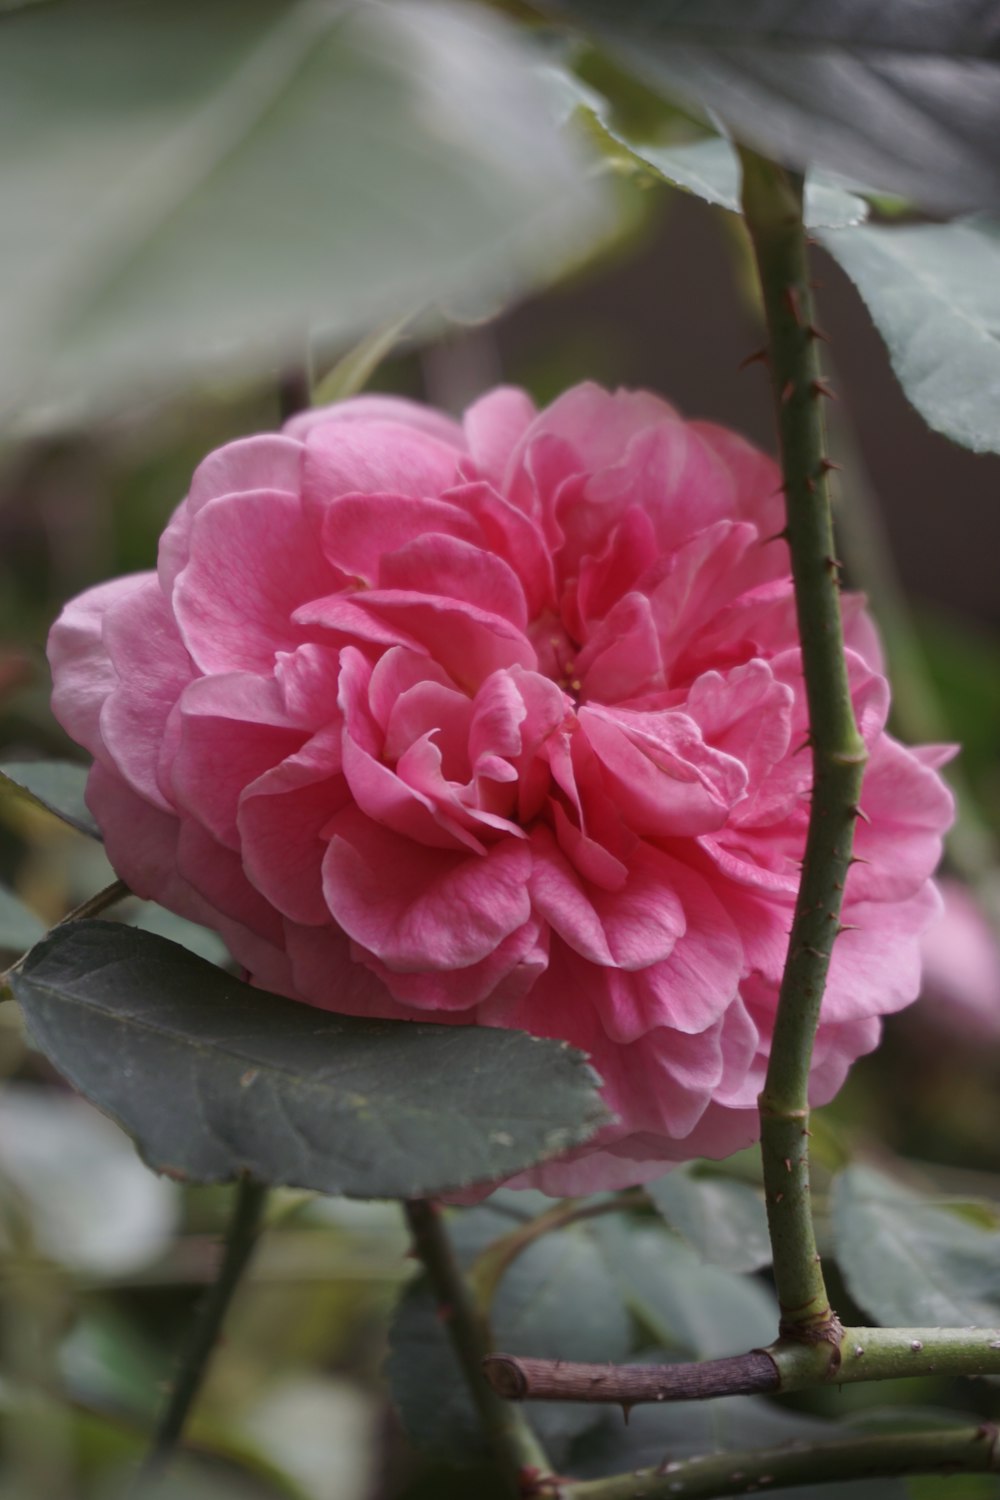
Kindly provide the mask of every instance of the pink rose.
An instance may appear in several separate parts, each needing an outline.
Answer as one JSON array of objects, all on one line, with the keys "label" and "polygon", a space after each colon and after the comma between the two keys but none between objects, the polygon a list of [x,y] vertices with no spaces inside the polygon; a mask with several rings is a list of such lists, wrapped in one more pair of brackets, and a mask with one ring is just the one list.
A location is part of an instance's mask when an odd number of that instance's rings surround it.
[{"label": "pink rose", "polygon": [[927,930],[922,943],[924,1003],[921,1007],[924,1018],[953,1037],[978,1046],[1000,1040],[1000,951],[995,933],[971,891],[958,880],[946,879],[940,885],[944,906],[942,917]]},{"label": "pink rose", "polygon": [[[516,1027],[570,1041],[591,1053],[618,1121],[582,1152],[519,1178],[557,1194],[634,1184],[696,1154],[723,1155],[752,1142],[804,842],[810,785],[806,714],[787,553],[776,467],[737,436],[710,424],[684,421],[658,397],[581,385],[539,414],[522,391],[498,388],[471,406],[462,423],[404,400],[368,396],[294,418],[282,433],[239,440],[208,456],[161,540],[158,570],[95,587],[66,607],[50,638],[57,718],[96,757],[87,795],[115,868],[136,892],[218,930],[258,984],[322,1007],[358,1014]],[[905,1006],[919,991],[921,935],[939,907],[931,877],[953,804],[936,771],[941,752],[904,749],[884,733],[888,696],[873,629],[858,597],[844,597],[854,703],[871,756],[847,903],[816,1046],[812,1091],[817,1104],[834,1095],[853,1060],[877,1045],[881,1015]]]}]

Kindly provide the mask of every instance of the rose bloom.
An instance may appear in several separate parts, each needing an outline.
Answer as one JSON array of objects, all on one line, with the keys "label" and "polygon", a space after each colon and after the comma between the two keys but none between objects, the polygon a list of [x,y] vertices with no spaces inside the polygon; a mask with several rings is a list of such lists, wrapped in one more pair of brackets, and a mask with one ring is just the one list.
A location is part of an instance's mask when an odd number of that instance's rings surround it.
[{"label": "rose bloom", "polygon": [[[721,1156],[752,1143],[804,845],[811,779],[805,698],[777,468],[734,433],[680,416],[656,396],[579,385],[541,412],[517,389],[492,390],[456,420],[405,400],[368,395],[292,418],[282,433],[237,440],[207,457],[160,541],[158,570],[99,585],[68,605],[50,635],[55,715],[95,759],[87,793],[114,868],[136,893],[217,930],[256,984],[323,1008],[360,1015],[518,1028],[575,1043],[592,1057],[616,1120],[588,1146],[513,1180],[559,1194],[634,1185],[696,1155]],[[855,1058],[877,1045],[881,1016],[908,1004],[919,990],[921,937],[940,904],[930,878],[953,804],[935,769],[945,752],[904,749],[884,732],[889,697],[873,628],[858,596],[843,597],[854,708],[871,756],[853,865],[813,1059],[813,1102],[829,1101]]]}]

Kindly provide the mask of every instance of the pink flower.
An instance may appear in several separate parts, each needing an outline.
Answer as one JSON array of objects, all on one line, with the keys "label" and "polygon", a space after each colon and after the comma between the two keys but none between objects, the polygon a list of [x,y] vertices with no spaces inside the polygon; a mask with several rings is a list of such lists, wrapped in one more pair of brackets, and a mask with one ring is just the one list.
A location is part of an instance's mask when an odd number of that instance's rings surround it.
[{"label": "pink flower", "polygon": [[[259,984],[322,1007],[359,1014],[517,1027],[571,1041],[591,1053],[618,1121],[589,1148],[521,1177],[558,1194],[637,1183],[697,1154],[723,1155],[752,1142],[803,848],[810,784],[805,705],[786,548],[776,467],[737,436],[706,423],[684,421],[656,396],[579,386],[539,414],[521,391],[498,388],[472,406],[461,423],[403,400],[367,396],[292,419],[283,433],[240,440],[208,456],[161,540],[158,570],[92,588],[67,606],[50,637],[57,717],[96,758],[87,793],[115,868],[136,892],[217,929]],[[829,1100],[855,1058],[876,1046],[881,1016],[907,1004],[919,990],[920,938],[939,906],[930,878],[952,810],[935,751],[907,751],[884,733],[888,695],[873,629],[858,598],[844,598],[854,703],[872,757],[847,905],[816,1046],[813,1098]]]},{"label": "pink flower", "polygon": [[926,1004],[920,1007],[925,1018],[954,1038],[978,1045],[1000,1041],[1000,951],[995,934],[970,890],[958,880],[948,879],[940,882],[944,905],[943,916],[928,929],[923,940],[923,988]]}]

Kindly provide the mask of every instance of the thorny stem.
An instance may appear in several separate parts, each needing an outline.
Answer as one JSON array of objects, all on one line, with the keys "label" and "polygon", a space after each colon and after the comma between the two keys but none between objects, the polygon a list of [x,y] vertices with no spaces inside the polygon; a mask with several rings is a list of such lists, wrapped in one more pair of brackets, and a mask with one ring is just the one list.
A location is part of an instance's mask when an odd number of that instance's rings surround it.
[{"label": "thorny stem", "polygon": [[797,1486],[816,1486],[839,1481],[930,1473],[999,1473],[998,1429],[989,1423],[978,1427],[952,1427],[934,1431],[859,1436],[840,1440],[801,1442],[787,1446],[663,1462],[659,1467],[597,1480],[566,1483],[559,1492],[563,1500],[711,1500]]},{"label": "thorny stem", "polygon": [[243,1177],[237,1185],[233,1212],[225,1237],[222,1259],[216,1279],[206,1290],[188,1331],[186,1344],[182,1351],[176,1377],[151,1445],[136,1476],[134,1493],[138,1495],[148,1483],[158,1477],[169,1463],[180,1440],[190,1412],[205,1378],[229,1306],[258,1239],[268,1194],[267,1187]]},{"label": "thorny stem", "polygon": [[627,1408],[640,1404],[806,1389],[825,1383],[840,1385],[933,1374],[944,1376],[1000,1375],[1000,1329],[886,1328],[853,1327],[843,1330],[836,1361],[814,1344],[783,1340],[770,1347],[723,1359],[665,1365],[594,1365],[493,1355],[483,1365],[493,1387],[512,1400],[555,1400],[622,1405]]},{"label": "thorny stem", "polygon": [[543,1485],[552,1472],[551,1464],[522,1412],[498,1396],[483,1375],[483,1363],[490,1353],[489,1328],[466,1277],[459,1266],[438,1205],[426,1199],[412,1199],[404,1204],[405,1216],[413,1237],[413,1249],[425,1270],[444,1325],[498,1465],[506,1479],[512,1495],[523,1496],[544,1493]]},{"label": "thorny stem", "polygon": [[812,311],[802,205],[802,178],[743,149],[743,208],[756,260],[768,331],[768,348],[786,500],[787,526],[808,707],[813,766],[812,802],[801,879],[780,993],[765,1085],[759,1101],[764,1182],[783,1337],[800,1341],[826,1341],[835,1359],[841,1330],[830,1305],[816,1247],[810,1200],[808,1138],[808,1086],[812,1050],[834,940],[838,934],[843,890],[852,857],[853,829],[867,754],[854,719],[844,649],[821,406],[826,390],[821,377]]}]

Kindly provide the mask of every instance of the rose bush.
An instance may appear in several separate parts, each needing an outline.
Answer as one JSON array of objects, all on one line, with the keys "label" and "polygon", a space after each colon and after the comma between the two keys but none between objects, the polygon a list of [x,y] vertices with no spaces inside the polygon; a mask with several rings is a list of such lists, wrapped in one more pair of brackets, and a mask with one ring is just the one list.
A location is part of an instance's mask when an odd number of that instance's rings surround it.
[{"label": "rose bush", "polygon": [[[499,388],[472,405],[462,423],[404,400],[367,396],[293,418],[281,434],[240,439],[206,458],[161,541],[158,571],[115,580],[68,604],[50,637],[57,717],[95,759],[87,794],[115,869],[136,892],[217,929],[256,983],[322,1007],[358,1014],[516,1027],[572,1041],[592,1055],[617,1121],[590,1147],[521,1178],[558,1194],[635,1184],[695,1155],[723,1155],[752,1142],[803,848],[811,778],[804,695],[778,475],[772,462],[727,430],[682,419],[658,397],[580,386],[539,414],[521,391]],[[832,1097],[852,1061],[876,1045],[881,1017],[916,997],[921,937],[939,906],[931,877],[952,803],[935,770],[944,752],[904,749],[885,733],[888,696],[875,635],[859,598],[844,596],[853,702],[871,756],[856,849],[814,1057],[813,1102]]]}]

